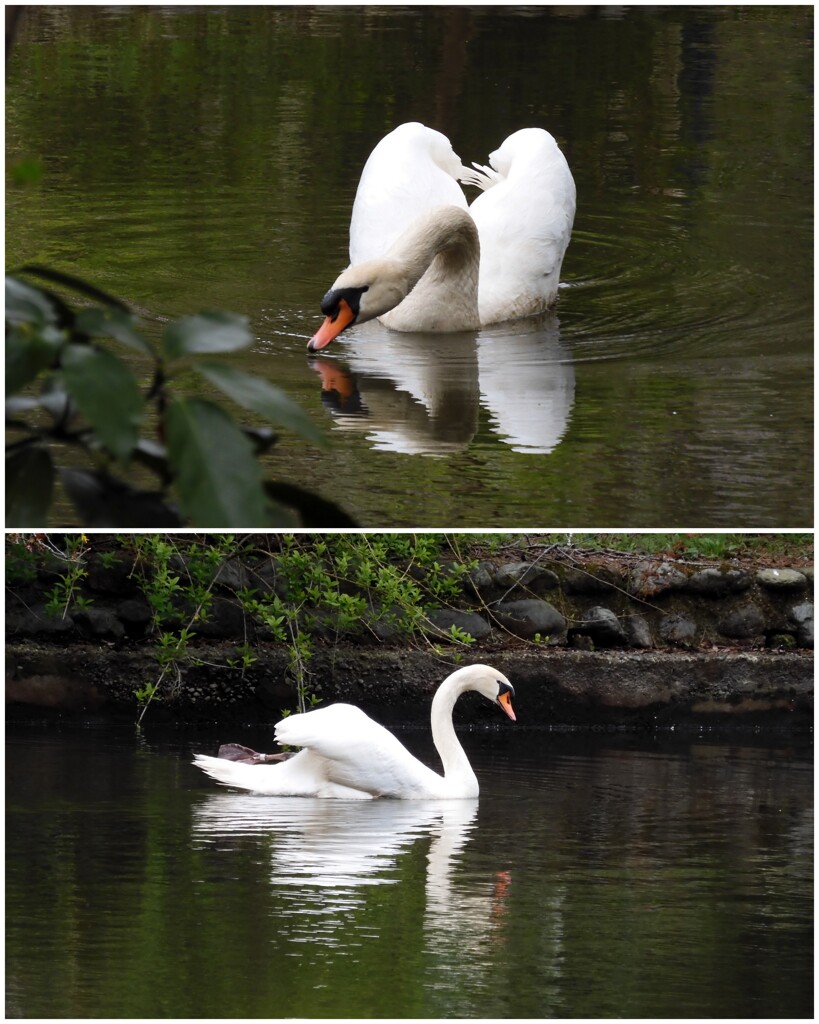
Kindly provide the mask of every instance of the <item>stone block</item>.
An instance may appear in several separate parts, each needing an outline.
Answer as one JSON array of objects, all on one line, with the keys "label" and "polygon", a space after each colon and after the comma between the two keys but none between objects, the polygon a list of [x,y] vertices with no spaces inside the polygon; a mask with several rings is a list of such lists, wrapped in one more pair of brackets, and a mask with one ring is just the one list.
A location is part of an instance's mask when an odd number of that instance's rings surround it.
[{"label": "stone block", "polygon": [[627,632],[614,612],[603,606],[596,606],[587,610],[577,631],[590,635],[597,647],[621,646],[627,642]]},{"label": "stone block", "polygon": [[609,592],[613,587],[622,588],[624,581],[618,575],[605,567],[594,567],[587,571],[580,569],[574,569],[569,571],[563,579],[563,588],[566,593],[572,595],[579,595],[603,593]]},{"label": "stone block", "polygon": [[729,611],[719,620],[718,629],[721,635],[736,639],[745,639],[764,634],[766,627],[766,619],[762,610],[753,602],[749,601]]},{"label": "stone block", "polygon": [[717,598],[747,590],[751,585],[751,578],[749,574],[741,570],[722,570],[715,568],[707,568],[696,573],[688,579],[687,587],[691,592]]},{"label": "stone block", "polygon": [[814,645],[814,602],[804,602],[792,607],[788,615],[789,620],[795,627],[796,641],[799,646],[813,649]]},{"label": "stone block", "polygon": [[642,598],[654,597],[684,587],[687,582],[687,577],[673,566],[665,562],[643,560],[634,566],[629,576],[628,587],[631,593]]},{"label": "stone block", "polygon": [[559,579],[555,573],[534,563],[518,562],[501,565],[494,571],[494,580],[497,586],[504,590],[519,588],[538,594],[548,590],[553,589],[559,585]]},{"label": "stone block", "polygon": [[435,636],[450,636],[450,630],[453,625],[458,629],[467,633],[476,640],[482,640],[489,636],[491,629],[486,620],[480,615],[474,612],[466,612],[448,608],[440,608],[430,612],[427,621],[430,627],[424,630]]},{"label": "stone block", "polygon": [[773,589],[806,589],[808,584],[806,576],[801,572],[790,569],[767,568],[758,570],[756,574],[756,579],[760,585]]},{"label": "stone block", "polygon": [[640,648],[650,648],[654,645],[649,624],[645,616],[638,614],[624,616],[622,622],[626,632],[627,640],[629,646]]},{"label": "stone block", "polygon": [[698,631],[696,623],[690,618],[681,614],[671,614],[666,616],[661,620],[659,630],[661,638],[667,643],[675,646],[690,647],[696,644]]},{"label": "stone block", "polygon": [[122,639],[125,635],[125,626],[113,612],[107,609],[90,607],[73,611],[71,616],[77,627],[88,635],[101,638],[112,639]]},{"label": "stone block", "polygon": [[537,634],[544,636],[564,633],[566,629],[566,621],[560,612],[547,602],[539,599],[525,599],[513,601],[502,602],[493,609],[494,616],[501,625],[515,635],[524,638],[532,638]]}]

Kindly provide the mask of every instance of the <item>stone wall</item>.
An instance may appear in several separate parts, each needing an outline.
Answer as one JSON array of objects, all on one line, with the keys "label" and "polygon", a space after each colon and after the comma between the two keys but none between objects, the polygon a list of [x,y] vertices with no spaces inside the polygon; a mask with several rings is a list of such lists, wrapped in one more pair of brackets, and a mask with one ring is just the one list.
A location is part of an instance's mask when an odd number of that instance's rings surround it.
[{"label": "stone wall", "polygon": [[[428,713],[428,696],[450,669],[468,661],[486,661],[506,672],[515,684],[521,720],[532,725],[748,721],[808,722],[813,704],[813,569],[780,567],[694,566],[660,559],[551,562],[498,559],[481,563],[465,581],[457,606],[430,610],[426,641],[410,640],[376,619],[338,636],[328,616],[318,630],[316,657],[309,663],[309,689],[325,703],[341,699],[357,703],[384,721],[423,723]],[[134,692],[159,678],[148,602],[125,565],[94,563],[82,585],[81,604],[58,616],[46,613],[41,583],[19,588],[7,595],[7,705],[12,714],[47,708],[53,713],[135,715]],[[278,588],[275,558],[264,564],[230,563],[221,578],[210,619],[192,625],[191,663],[152,707],[151,716],[188,720],[274,720],[295,701],[286,648],[246,615],[234,594],[252,570],[254,584]],[[445,637],[453,625],[476,638],[467,648],[446,644]],[[469,703],[462,720],[484,721],[493,708]],[[238,665],[236,647],[249,641],[256,661],[245,669]]]},{"label": "stone wall", "polygon": [[464,613],[446,610],[431,614],[432,621],[445,629],[454,623],[480,640],[501,629],[524,639],[540,638],[549,643],[585,649],[670,647],[688,649],[706,648],[727,643],[744,643],[758,647],[813,648],[813,569],[706,567],[686,566],[664,561],[642,560],[632,563],[615,563],[614,567],[596,563],[550,568],[526,562],[500,564],[484,562],[471,575],[473,595],[481,600],[479,609]]}]

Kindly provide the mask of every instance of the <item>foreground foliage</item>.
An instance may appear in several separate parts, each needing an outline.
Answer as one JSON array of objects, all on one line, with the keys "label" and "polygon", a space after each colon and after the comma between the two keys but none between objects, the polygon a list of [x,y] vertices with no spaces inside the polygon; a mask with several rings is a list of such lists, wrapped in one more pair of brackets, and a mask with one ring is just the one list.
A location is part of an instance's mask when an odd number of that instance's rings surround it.
[{"label": "foreground foliage", "polygon": [[[47,526],[58,480],[85,526],[158,528],[187,525],[214,528],[353,525],[350,519],[335,505],[298,486],[266,479],[258,457],[272,448],[278,438],[269,427],[242,427],[220,403],[173,389],[182,375],[191,373],[244,410],[320,445],[325,439],[300,408],[275,386],[218,358],[247,347],[253,342],[246,318],[226,312],[203,313],[173,321],[163,330],[158,349],[146,338],[135,315],[119,301],[86,282],[45,268],[30,266],[6,281],[6,372],[7,426],[13,437],[6,449],[6,526],[19,528]],[[52,286],[69,290],[94,304],[75,309]],[[137,376],[125,358],[140,361],[144,370]],[[28,276],[49,282],[48,288],[28,282]],[[147,484],[136,485],[131,481],[136,472]],[[77,453],[86,458],[88,466],[77,465]],[[148,377],[151,381],[143,391],[139,381]]]}]

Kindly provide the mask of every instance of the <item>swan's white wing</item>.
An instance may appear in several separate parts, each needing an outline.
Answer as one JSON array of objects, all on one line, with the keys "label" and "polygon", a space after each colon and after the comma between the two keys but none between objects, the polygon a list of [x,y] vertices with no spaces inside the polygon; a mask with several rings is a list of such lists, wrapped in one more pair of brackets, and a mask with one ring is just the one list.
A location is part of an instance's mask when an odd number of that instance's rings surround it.
[{"label": "swan's white wing", "polygon": [[329,782],[373,795],[406,799],[439,797],[444,794],[444,779],[412,756],[395,736],[356,707],[345,704],[335,704],[302,714],[286,717],[276,727],[276,738],[279,743],[308,748],[309,752],[323,758]]},{"label": "swan's white wing", "polygon": [[287,761],[275,764],[247,764],[205,755],[195,755],[194,763],[208,775],[224,785],[266,795],[318,797],[329,797],[345,799],[370,799],[372,794],[340,785],[332,780],[327,761],[311,750],[303,750]]},{"label": "swan's white wing", "polygon": [[350,227],[350,257],[352,265],[382,257],[403,232],[424,212],[436,206],[455,205],[466,210],[467,203],[457,179],[466,171],[445,135],[415,122],[400,126],[383,138],[374,148],[363,169],[354,203]]},{"label": "swan's white wing", "polygon": [[561,265],[571,235],[576,203],[575,185],[567,162],[550,134],[541,129],[523,129],[510,136],[489,158],[499,180],[475,199],[469,210],[479,230],[481,249],[479,303],[481,323],[488,324],[540,312],[553,303],[557,295]]},{"label": "swan's white wing", "polygon": [[344,704],[336,704],[283,719],[275,728],[278,743],[304,748],[287,761],[275,764],[250,764],[202,755],[195,755],[194,763],[208,775],[225,785],[267,795],[329,797],[347,799],[367,799],[380,796],[407,799],[435,798],[446,795],[445,780],[412,756],[398,739],[356,707]]}]

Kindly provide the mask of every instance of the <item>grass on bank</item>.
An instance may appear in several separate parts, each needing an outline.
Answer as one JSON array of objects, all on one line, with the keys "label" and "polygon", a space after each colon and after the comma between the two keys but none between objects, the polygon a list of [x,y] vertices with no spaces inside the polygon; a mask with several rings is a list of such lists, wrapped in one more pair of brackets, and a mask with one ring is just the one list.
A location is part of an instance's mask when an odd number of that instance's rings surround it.
[{"label": "grass on bank", "polygon": [[[506,545],[525,547],[533,543],[541,547],[551,545],[563,548],[573,548],[594,553],[605,551],[639,555],[664,556],[675,558],[713,560],[750,559],[763,561],[767,559],[786,560],[812,560],[814,547],[813,535],[809,533],[771,534],[724,533],[556,533],[528,534],[523,535],[511,534],[478,535],[471,539],[497,549]],[[464,537],[466,547],[470,538]]]}]

